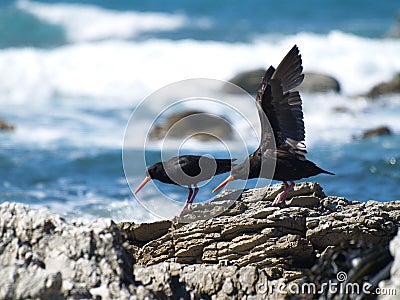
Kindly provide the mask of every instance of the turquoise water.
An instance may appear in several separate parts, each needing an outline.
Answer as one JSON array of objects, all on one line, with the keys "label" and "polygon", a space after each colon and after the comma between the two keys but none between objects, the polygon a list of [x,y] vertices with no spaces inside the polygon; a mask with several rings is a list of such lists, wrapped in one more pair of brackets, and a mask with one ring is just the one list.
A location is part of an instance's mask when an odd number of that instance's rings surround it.
[{"label": "turquoise water", "polygon": [[[226,80],[240,71],[278,63],[294,43],[299,45],[306,71],[318,71],[336,76],[342,85],[342,94],[303,95],[308,157],[323,168],[335,172],[336,176],[318,176],[311,179],[320,182],[327,194],[340,195],[352,200],[376,199],[382,201],[400,199],[400,122],[400,97],[395,95],[371,101],[353,96],[365,92],[376,83],[390,78],[400,70],[400,41],[382,38],[394,24],[396,11],[400,10],[399,1],[302,1],[262,1],[238,2],[233,5],[231,1],[170,1],[166,3],[158,1],[135,2],[119,1],[2,1],[0,5],[0,66],[3,71],[0,82],[0,116],[16,126],[16,131],[9,133],[0,133],[0,201],[17,201],[37,207],[47,207],[70,218],[92,219],[101,216],[122,220],[146,221],[155,218],[137,203],[125,180],[121,156],[121,151],[125,128],[132,110],[149,94],[169,83],[193,77],[202,77]],[[352,139],[365,129],[385,124],[392,128],[394,135],[361,141]],[[136,172],[131,180],[133,186],[145,177],[141,152],[142,144],[133,142],[131,150]],[[222,157],[226,154],[210,145],[197,143],[184,149],[185,153],[201,154],[206,153]],[[188,194],[185,188],[158,184],[160,190],[176,201],[183,202]],[[164,198],[152,184],[143,189],[143,201],[158,201],[162,207]],[[211,190],[223,179],[223,174],[202,188],[198,197],[199,201],[210,199]],[[155,147],[148,151],[147,165],[157,161],[161,155]],[[161,106],[152,104],[147,107],[149,114],[140,116],[145,120]],[[351,113],[339,114],[331,111],[335,106],[345,106]],[[148,130],[138,123],[138,133]],[[246,187],[255,186],[251,180]]]}]

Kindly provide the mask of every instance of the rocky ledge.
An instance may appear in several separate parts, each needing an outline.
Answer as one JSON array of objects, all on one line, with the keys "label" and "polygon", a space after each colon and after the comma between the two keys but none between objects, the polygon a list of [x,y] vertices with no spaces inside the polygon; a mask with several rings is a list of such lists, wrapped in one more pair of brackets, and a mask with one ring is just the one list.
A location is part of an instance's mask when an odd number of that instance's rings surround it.
[{"label": "rocky ledge", "polygon": [[[296,185],[285,206],[271,207],[272,200],[282,189],[282,185],[274,185],[266,188],[249,190],[242,193],[227,192],[212,202],[194,205],[189,211],[174,220],[140,224],[125,222],[117,224],[108,219],[100,219],[88,224],[66,220],[45,210],[34,211],[22,204],[4,203],[0,205],[0,262],[2,273],[0,277],[0,299],[25,299],[29,298],[52,299],[218,299],[260,299],[270,297],[282,298],[294,295],[305,298],[319,297],[340,298],[339,292],[323,289],[323,283],[329,282],[358,284],[368,282],[371,288],[385,288],[400,294],[399,276],[400,258],[398,251],[399,236],[394,239],[390,248],[394,261],[389,251],[389,243],[396,236],[400,221],[400,202],[383,202],[371,201],[361,203],[334,196],[326,196],[317,183],[302,183]],[[226,201],[237,199],[227,210],[221,210],[219,216],[208,219],[201,219],[205,213],[223,207]],[[315,285],[317,291],[301,290],[302,284],[308,287]],[[348,295],[350,299],[360,297],[360,292]]]}]

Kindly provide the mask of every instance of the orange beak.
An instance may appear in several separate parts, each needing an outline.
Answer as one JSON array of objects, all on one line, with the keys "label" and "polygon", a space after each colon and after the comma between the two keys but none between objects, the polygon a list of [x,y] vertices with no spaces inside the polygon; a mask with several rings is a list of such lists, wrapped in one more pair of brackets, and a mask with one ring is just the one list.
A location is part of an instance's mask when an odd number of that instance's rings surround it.
[{"label": "orange beak", "polygon": [[139,186],[135,191],[134,194],[138,193],[151,179],[150,175],[149,177],[148,175],[142,182]]},{"label": "orange beak", "polygon": [[235,179],[234,178],[231,174],[229,177],[225,179],[222,183],[213,190],[212,193],[214,193],[222,188],[226,185],[231,181]]}]

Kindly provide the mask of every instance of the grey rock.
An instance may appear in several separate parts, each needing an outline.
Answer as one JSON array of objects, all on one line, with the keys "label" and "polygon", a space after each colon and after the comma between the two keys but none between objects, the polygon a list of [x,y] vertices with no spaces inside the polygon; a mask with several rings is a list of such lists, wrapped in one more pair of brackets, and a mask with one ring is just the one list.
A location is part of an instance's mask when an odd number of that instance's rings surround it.
[{"label": "grey rock", "polygon": [[[226,192],[216,199],[214,204],[231,199],[237,199],[238,204],[209,220],[201,220],[178,226],[174,223],[169,232],[161,237],[146,244],[136,252],[137,268],[152,269],[173,265],[179,282],[184,283],[180,290],[184,289],[192,298],[201,295],[216,295],[217,299],[222,299],[247,297],[257,299],[269,296],[265,292],[265,287],[283,282],[288,283],[307,279],[306,269],[311,268],[318,257],[317,253],[323,252],[332,247],[357,243],[368,243],[384,248],[396,233],[400,222],[400,202],[383,203],[372,201],[366,203],[352,202],[340,197],[326,196],[318,184],[305,182],[297,184],[284,207],[271,207],[272,200],[282,189],[282,185],[276,185],[260,189],[254,189],[243,192],[238,199],[236,191]],[[201,209],[210,209],[202,204],[196,204],[187,214],[200,214]],[[246,273],[246,284],[240,281],[242,272]],[[286,294],[274,294],[274,297],[283,298]],[[179,217],[173,222],[179,222]]]},{"label": "grey rock", "polygon": [[374,98],[382,95],[391,94],[396,94],[400,93],[400,73],[394,75],[392,79],[389,81],[380,83],[373,87],[366,95],[367,97]]},{"label": "grey rock", "polygon": [[[258,90],[261,80],[266,70],[261,68],[260,69],[250,70],[241,72],[236,75],[227,81],[238,86],[246,91],[251,94],[255,94]],[[230,84],[225,84],[222,88],[222,92],[227,93],[238,93],[239,89],[235,88]]]},{"label": "grey rock", "polygon": [[353,114],[353,113],[351,109],[345,106],[336,106],[332,108],[332,110],[334,113],[343,114]]},{"label": "grey rock", "polygon": [[158,299],[178,299],[186,297],[187,299],[188,292],[185,286],[182,282],[178,280],[180,276],[182,266],[178,264],[174,263],[164,263],[166,262],[158,264],[156,267],[136,267],[134,270],[134,275],[135,281],[140,283],[146,286],[152,293]]},{"label": "grey rock", "polygon": [[[326,196],[318,184],[306,182],[297,184],[284,207],[270,207],[274,198],[282,189],[282,185],[276,185],[260,189],[254,189],[243,192],[237,201],[241,205],[233,205],[232,210],[223,211],[220,216],[205,220],[199,220],[179,226],[173,225],[167,234],[144,245],[136,254],[137,267],[157,268],[161,264],[175,264],[175,266],[191,266],[191,273],[198,279],[188,286],[191,277],[182,273],[185,267],[180,267],[179,278],[191,292],[219,295],[221,299],[229,297],[239,298],[243,296],[261,296],[255,292],[258,280],[250,280],[247,288],[241,290],[237,275],[228,278],[220,268],[212,269],[216,265],[230,268],[231,272],[238,274],[246,268],[254,268],[257,279],[263,271],[269,280],[276,282],[282,281],[293,282],[305,277],[304,268],[310,268],[317,258],[316,253],[324,251],[330,247],[353,242],[370,243],[384,247],[396,233],[400,219],[400,202],[383,203],[372,201],[366,203],[352,202],[340,197]],[[225,201],[238,198],[236,191],[225,193],[214,201],[214,205],[218,205],[218,201]],[[196,204],[187,214],[200,214],[201,209],[210,209],[202,204]],[[179,217],[173,221],[179,222]]]},{"label": "grey rock", "polygon": [[218,141],[218,138],[224,140],[230,140],[233,136],[233,131],[229,121],[219,116],[199,111],[185,111],[187,112],[178,113],[170,115],[165,121],[156,123],[150,130],[150,139],[156,140],[166,138],[185,138],[189,136],[202,141]]},{"label": "grey rock", "polygon": [[0,131],[13,131],[15,128],[15,126],[0,118]]},{"label": "grey rock", "polygon": [[365,139],[378,136],[391,135],[393,134],[391,129],[387,126],[379,126],[377,127],[365,130],[361,135],[360,137],[361,139]]},{"label": "grey rock", "polygon": [[215,264],[211,265],[189,265],[177,263],[167,263],[166,262],[146,267],[139,267],[135,268],[135,279],[139,282],[147,282],[146,286],[154,290],[158,290],[157,296],[161,299],[166,295],[171,299],[262,299],[268,296],[265,287],[268,283],[267,275],[265,271],[254,266],[250,266],[239,268],[236,266],[223,266]]},{"label": "grey rock", "polygon": [[305,72],[304,75],[305,75],[304,79],[302,83],[298,88],[299,92],[314,93],[321,93],[330,92],[330,91],[339,93],[341,89],[339,81],[333,77],[328,75],[318,73],[310,72]]},{"label": "grey rock", "polygon": [[[379,205],[370,205],[363,203],[348,203],[332,214],[308,218],[306,224],[307,228],[306,237],[311,242],[315,249],[323,250],[327,247],[333,245],[337,245],[344,241],[360,241],[383,245],[388,243],[396,233],[398,224],[396,219],[394,219],[388,214],[384,210],[378,209]],[[397,213],[399,213],[400,205],[397,209]]]},{"label": "grey rock", "polygon": [[132,257],[122,246],[125,239],[115,223],[108,219],[99,219],[87,225],[80,223],[68,222],[46,210],[34,211],[21,204],[9,203],[2,203],[0,207],[0,265],[3,273],[0,280],[0,299],[37,299],[94,298],[99,295],[102,299],[125,298],[130,294],[128,286],[133,283],[132,269],[133,261]]},{"label": "grey rock", "polygon": [[397,13],[396,21],[395,25],[392,27],[386,35],[387,38],[400,38],[400,12]]},{"label": "grey rock", "polygon": [[[6,203],[0,204],[0,265],[2,272],[0,279],[0,299],[23,299],[30,298],[53,299],[118,299],[265,299],[269,297],[280,299],[291,296],[290,291],[286,290],[277,292],[271,288],[280,284],[296,284],[314,279],[321,282],[333,279],[317,272],[318,277],[310,277],[309,271],[318,261],[321,271],[336,253],[344,253],[351,258],[344,265],[349,269],[355,260],[369,265],[369,260],[358,259],[362,253],[373,254],[377,261],[400,226],[400,201],[386,203],[374,201],[362,203],[334,196],[326,196],[319,184],[310,182],[301,182],[289,193],[287,203],[279,207],[271,207],[272,200],[284,187],[280,184],[258,189],[251,189],[244,192],[227,191],[208,204],[196,204],[182,215],[191,223],[182,223],[182,216],[170,221],[140,224],[125,222],[116,225],[111,220],[100,219],[88,224],[68,222],[46,210],[34,211],[23,205]],[[232,204],[228,209],[222,209],[220,214],[209,219],[201,219],[212,206],[218,207],[227,201]],[[392,269],[392,279],[387,284],[398,286],[397,269]],[[390,249],[394,253],[398,247],[396,239]],[[334,268],[325,274],[336,274],[338,270]],[[358,270],[368,270],[360,265]],[[337,263],[333,261],[332,265],[337,267]]]},{"label": "grey rock", "polygon": [[151,223],[145,223],[137,224],[129,222],[122,222],[118,224],[118,227],[127,234],[130,239],[141,242],[147,242],[158,238],[162,236],[167,233],[172,224],[172,222],[168,220],[164,220]]},{"label": "grey rock", "polygon": [[[311,72],[305,72],[304,75],[305,75],[304,79],[302,83],[297,89],[302,92],[313,93],[319,93],[332,91],[335,92],[340,92],[341,88],[338,80],[331,76],[323,74]],[[261,80],[265,72],[265,69],[256,69],[239,73],[229,80],[228,81],[238,86],[246,91],[251,94],[256,94],[258,90]],[[222,87],[222,92],[229,93],[236,93],[240,90],[233,88],[231,84],[227,84]]]}]

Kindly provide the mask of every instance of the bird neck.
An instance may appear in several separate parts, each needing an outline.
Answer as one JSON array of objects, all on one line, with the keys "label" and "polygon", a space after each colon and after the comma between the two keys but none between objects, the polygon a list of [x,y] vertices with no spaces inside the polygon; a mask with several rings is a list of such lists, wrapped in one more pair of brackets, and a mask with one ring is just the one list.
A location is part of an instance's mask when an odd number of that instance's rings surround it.
[{"label": "bird neck", "polygon": [[236,166],[232,169],[232,175],[233,175],[235,179],[240,179],[245,180],[258,177],[259,171],[259,170],[252,160],[250,155],[250,157],[246,158],[244,162]]}]

